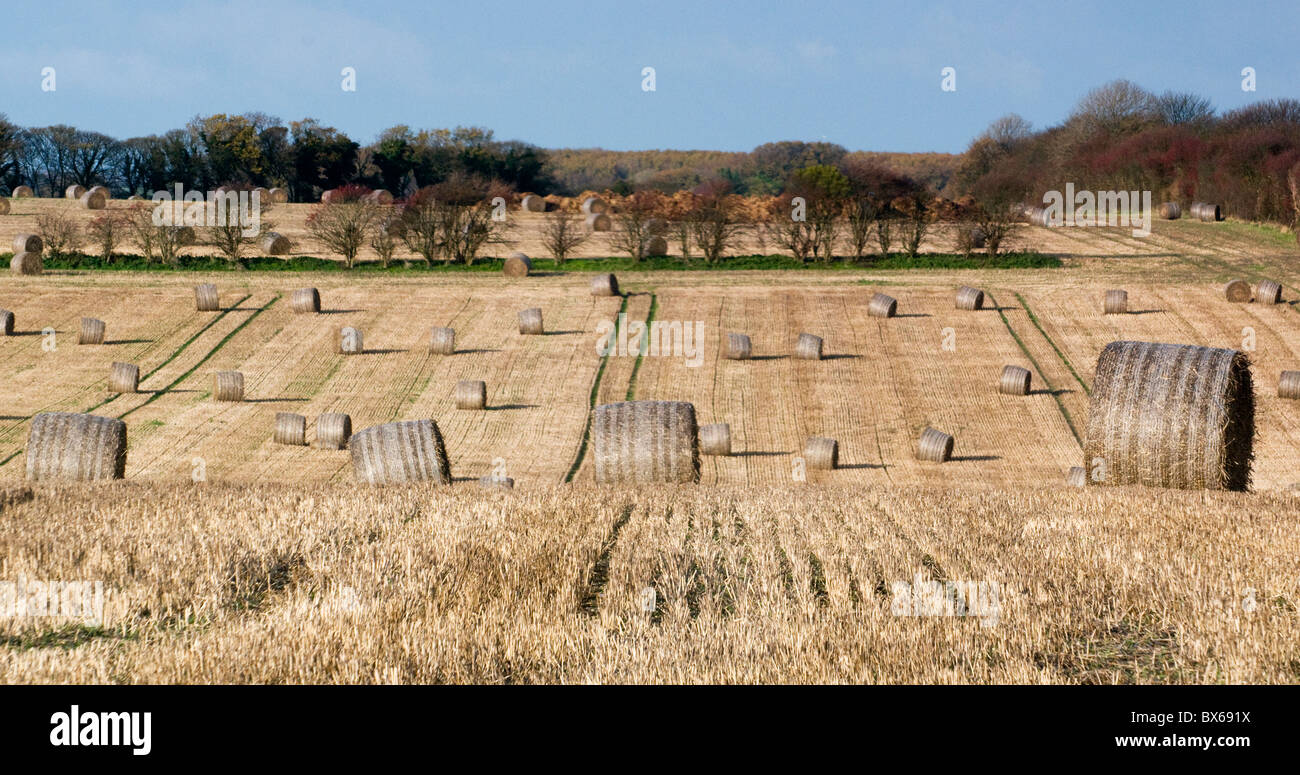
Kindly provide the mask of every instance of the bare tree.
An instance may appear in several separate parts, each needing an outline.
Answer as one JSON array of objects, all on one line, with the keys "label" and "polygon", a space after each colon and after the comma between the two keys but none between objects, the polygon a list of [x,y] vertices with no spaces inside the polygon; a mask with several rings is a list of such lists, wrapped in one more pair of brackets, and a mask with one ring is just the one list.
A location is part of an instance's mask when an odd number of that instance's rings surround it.
[{"label": "bare tree", "polygon": [[741,228],[733,209],[722,192],[703,195],[690,215],[689,222],[694,239],[707,263],[716,264],[733,245]]},{"label": "bare tree", "polygon": [[491,188],[484,181],[468,176],[454,175],[444,182],[420,189],[407,200],[402,212],[402,238],[408,247],[431,263],[435,256],[441,256],[445,263],[457,262],[471,265],[485,245],[503,243],[507,223],[496,219],[490,201]]},{"label": "bare tree", "polygon": [[[268,203],[257,202],[258,212],[253,211],[254,204],[250,195],[252,185],[226,185],[226,193],[206,206],[209,224],[204,230],[203,244],[216,250],[229,261],[242,268],[244,251],[255,247],[263,234],[272,229],[272,224],[264,218],[272,206]],[[241,201],[248,203],[248,213],[242,212]]]},{"label": "bare tree", "polygon": [[67,256],[79,249],[83,240],[83,235],[76,219],[67,209],[60,208],[36,215],[36,228],[43,241],[45,251],[52,256]]},{"label": "bare tree", "polygon": [[125,216],[111,210],[91,220],[87,227],[87,232],[90,238],[99,250],[100,255],[106,264],[111,262],[113,254],[125,235],[127,228]]},{"label": "bare tree", "polygon": [[344,186],[335,190],[329,201],[318,205],[306,221],[306,228],[318,242],[326,248],[343,257],[346,267],[351,268],[355,265],[356,257],[382,218],[381,206],[368,196],[371,190],[360,186]]},{"label": "bare tree", "polygon": [[780,249],[802,262],[806,261],[813,251],[814,243],[813,230],[806,217],[806,203],[800,202],[797,197],[775,199],[762,224],[765,241],[770,240]]},{"label": "bare tree", "polygon": [[588,239],[588,235],[578,217],[557,210],[546,213],[542,231],[542,244],[559,265],[578,247]]},{"label": "bare tree", "polygon": [[127,210],[124,215],[126,230],[148,263],[152,263],[155,257],[158,236],[153,221],[153,213],[152,208],[137,202]]},{"label": "bare tree", "polygon": [[931,210],[924,194],[918,191],[914,193],[894,200],[892,205],[904,215],[904,231],[902,239],[903,247],[909,256],[916,258],[929,228],[936,214]]},{"label": "bare tree", "polygon": [[386,268],[390,266],[398,243],[402,236],[402,223],[400,211],[392,205],[380,205],[383,212],[370,238],[369,244],[378,256],[382,267]]},{"label": "bare tree", "polygon": [[645,192],[637,192],[626,198],[615,217],[617,228],[611,233],[610,244],[619,251],[627,254],[635,261],[639,261],[645,256],[646,242],[652,235],[649,222],[656,216],[651,197]]}]

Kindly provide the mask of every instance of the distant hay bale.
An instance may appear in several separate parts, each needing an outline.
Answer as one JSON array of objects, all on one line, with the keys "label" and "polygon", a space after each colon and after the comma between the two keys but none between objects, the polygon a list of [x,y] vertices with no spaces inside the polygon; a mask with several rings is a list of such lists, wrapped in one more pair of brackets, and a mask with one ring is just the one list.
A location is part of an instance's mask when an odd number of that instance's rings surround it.
[{"label": "distant hay bale", "polygon": [[114,393],[138,393],[139,375],[139,366],[134,364],[119,362],[113,362],[110,367],[109,390]]},{"label": "distant hay bale", "polygon": [[1104,314],[1126,314],[1128,310],[1128,295],[1126,290],[1109,290],[1105,292],[1104,301]]},{"label": "distant hay bale", "polygon": [[296,313],[317,313],[321,310],[319,290],[313,287],[295,289],[291,295],[290,306],[292,311]]},{"label": "distant hay bale", "polygon": [[479,478],[478,483],[480,488],[492,490],[512,490],[514,486],[514,478],[494,475],[487,475]]},{"label": "distant hay bale", "polygon": [[260,203],[270,202],[269,191],[266,187],[257,186],[259,187],[254,187],[250,193],[250,197],[256,195]]},{"label": "distant hay bale", "polygon": [[530,194],[523,197],[521,201],[521,210],[527,212],[535,212],[540,213],[545,211],[546,207],[546,201],[541,197],[536,195]]},{"label": "distant hay bale", "polygon": [[288,193],[286,189],[278,187],[271,187],[268,192],[269,201],[273,203],[284,203],[288,201]]},{"label": "distant hay bale", "polygon": [[362,354],[364,350],[362,330],[352,326],[343,326],[338,329],[337,350],[338,354]]},{"label": "distant hay bale", "polygon": [[610,230],[612,226],[612,222],[608,215],[601,213],[594,213],[587,216],[584,222],[586,227],[591,231],[596,232],[606,232]]},{"label": "distant hay bale", "polygon": [[13,335],[15,318],[13,312],[8,310],[0,309],[0,335],[9,336]]},{"label": "distant hay bale", "polygon": [[127,425],[120,419],[65,412],[38,413],[32,420],[26,446],[27,479],[36,481],[45,480],[91,481],[120,479],[124,477],[127,454]]},{"label": "distant hay bale", "polygon": [[646,256],[667,256],[669,249],[667,240],[661,236],[654,235],[645,239],[642,252]]},{"label": "distant hay bale", "polygon": [[731,456],[731,442],[730,427],[728,423],[716,423],[699,427],[699,447],[701,455],[720,456]]},{"label": "distant hay bale", "polygon": [[195,228],[191,226],[181,226],[176,229],[176,241],[178,245],[185,246],[191,246],[196,244],[198,239],[198,234]]},{"label": "distant hay bale", "polygon": [[83,208],[93,210],[98,210],[105,209],[108,201],[102,192],[94,191],[87,191],[78,199]]},{"label": "distant hay bale", "polygon": [[1048,212],[1044,209],[1039,207],[1028,207],[1024,212],[1024,217],[1030,225],[1041,226],[1045,227],[1050,226],[1050,221]]},{"label": "distant hay bale", "polygon": [[242,402],[244,397],[244,377],[242,373],[237,371],[219,371],[214,373],[213,399],[222,402]]},{"label": "distant hay bale", "polygon": [[999,381],[999,392],[1003,394],[1024,396],[1029,394],[1032,379],[1031,372],[1025,368],[1013,365],[1005,365]]},{"label": "distant hay bale", "polygon": [[646,233],[653,236],[663,236],[667,235],[669,228],[669,222],[663,218],[653,217],[646,220],[644,227]]},{"label": "distant hay bale", "polygon": [[89,188],[86,193],[101,193],[106,201],[111,200],[112,196],[110,189],[102,185],[97,185]]},{"label": "distant hay bale", "polygon": [[531,308],[520,311],[518,315],[519,333],[525,335],[540,335],[544,333],[542,310],[539,308]]},{"label": "distant hay bale", "polygon": [[592,434],[595,481],[600,484],[673,483],[698,483],[700,472],[698,431],[694,406],[687,402],[663,401],[632,401],[597,406],[592,425]]},{"label": "distant hay bale", "polygon": [[303,415],[287,412],[276,412],[273,436],[273,442],[277,444],[299,446],[306,446],[306,419]]},{"label": "distant hay bale", "polygon": [[591,292],[593,296],[616,296],[620,295],[618,281],[615,275],[611,273],[607,273],[597,275],[591,279]]},{"label": "distant hay bale", "polygon": [[1222,220],[1222,213],[1221,208],[1218,204],[1204,203],[1194,203],[1191,207],[1189,213],[1192,217],[1202,221],[1211,221],[1216,222]]},{"label": "distant hay bale", "polygon": [[322,449],[340,450],[346,448],[352,433],[352,424],[350,416],[345,413],[323,413],[317,417],[314,447]]},{"label": "distant hay bale", "polygon": [[39,235],[33,234],[19,234],[14,238],[13,245],[13,251],[15,254],[24,252],[40,254],[43,249],[43,240]]},{"label": "distant hay bale", "polygon": [[289,238],[277,232],[267,232],[260,241],[260,248],[263,253],[270,256],[276,256],[288,254],[292,248],[292,244]]},{"label": "distant hay bale", "polygon": [[813,360],[822,360],[823,341],[822,338],[808,333],[801,333],[798,338],[794,350],[794,357],[798,359]]},{"label": "distant hay bale", "polygon": [[1098,360],[1090,402],[1084,464],[1096,473],[1094,483],[1110,485],[1137,484],[1168,488],[1245,490],[1249,485],[1255,423],[1252,379],[1247,356],[1235,350],[1185,345],[1119,341],[1106,345]]},{"label": "distant hay bale", "polygon": [[78,200],[86,193],[86,189],[80,185],[75,184],[65,188],[65,198],[74,200]]},{"label": "distant hay bale", "polygon": [[15,254],[11,261],[10,269],[13,274],[24,275],[40,275],[43,271],[43,262],[40,252],[20,252]]},{"label": "distant hay bale", "polygon": [[214,284],[208,283],[196,285],[194,289],[196,301],[196,310],[201,312],[216,311],[220,310],[218,290]]},{"label": "distant hay bale", "polygon": [[392,204],[394,197],[389,191],[383,189],[379,189],[372,192],[366,196],[370,201],[376,204],[385,205]]},{"label": "distant hay bale", "polygon": [[941,463],[948,461],[951,457],[954,444],[954,437],[927,426],[923,431],[918,441],[917,450],[917,458],[923,461]]},{"label": "distant hay bale", "polygon": [[432,354],[451,355],[455,354],[455,341],[456,333],[454,329],[449,327],[433,327],[430,340],[429,351]]},{"label": "distant hay bale", "polygon": [[607,213],[608,205],[601,197],[592,196],[585,198],[581,204],[581,211],[585,214],[590,215]]},{"label": "distant hay bale", "polygon": [[435,421],[425,420],[393,422],[366,428],[353,435],[348,444],[356,479],[361,482],[376,485],[388,485],[428,481],[438,484],[452,484],[452,479],[443,437]]},{"label": "distant hay bale", "polygon": [[1255,287],[1255,301],[1266,304],[1277,304],[1282,302],[1282,287],[1279,283],[1269,280],[1260,280]]},{"label": "distant hay bale", "polygon": [[103,344],[105,337],[105,323],[101,320],[84,316],[81,320],[78,345],[99,345]]},{"label": "distant hay bale", "polygon": [[984,294],[982,290],[977,289],[966,286],[962,286],[957,292],[955,302],[956,309],[972,311],[982,309],[984,301]]},{"label": "distant hay bale", "polygon": [[838,442],[834,439],[823,437],[810,437],[807,442],[804,454],[805,464],[808,469],[821,470],[833,470],[838,468]]},{"label": "distant hay bale", "polygon": [[516,278],[528,276],[531,271],[532,267],[530,258],[525,254],[521,252],[513,252],[507,258],[503,267],[503,273],[508,277]]},{"label": "distant hay bale", "polygon": [[10,204],[10,200],[7,198],[0,198],[0,215],[5,215],[9,214],[11,208]]},{"label": "distant hay bale", "polygon": [[1087,482],[1087,473],[1085,468],[1080,466],[1075,466],[1070,468],[1066,478],[1067,485],[1071,487],[1082,488],[1086,486]]},{"label": "distant hay bale", "polygon": [[1159,205],[1158,211],[1161,218],[1169,220],[1175,220],[1181,218],[1181,208],[1179,204],[1175,202],[1164,202]]},{"label": "distant hay bale", "polygon": [[748,360],[752,358],[752,343],[750,338],[747,334],[731,333],[727,333],[727,343],[726,358],[730,360]]},{"label": "distant hay bale", "polygon": [[20,185],[13,189],[12,194],[12,198],[26,198],[34,196],[34,191],[31,187],[24,185]]},{"label": "distant hay bale", "polygon": [[1227,284],[1225,288],[1225,296],[1230,302],[1239,303],[1247,303],[1251,301],[1253,296],[1253,291],[1250,285],[1247,281],[1240,279],[1235,279]]},{"label": "distant hay bale", "polygon": [[486,382],[479,380],[459,380],[456,385],[454,392],[454,398],[457,409],[466,410],[483,410],[486,406]]},{"label": "distant hay bale", "polygon": [[320,203],[326,204],[330,203],[336,196],[336,191],[332,189],[321,192]]},{"label": "distant hay bale", "polygon": [[882,293],[877,293],[873,295],[868,306],[868,315],[872,317],[891,318],[895,316],[897,312],[897,302],[894,298]]},{"label": "distant hay bale", "polygon": [[1295,399],[1300,398],[1300,371],[1291,370],[1281,371],[1278,384],[1277,392],[1278,398],[1289,399]]}]

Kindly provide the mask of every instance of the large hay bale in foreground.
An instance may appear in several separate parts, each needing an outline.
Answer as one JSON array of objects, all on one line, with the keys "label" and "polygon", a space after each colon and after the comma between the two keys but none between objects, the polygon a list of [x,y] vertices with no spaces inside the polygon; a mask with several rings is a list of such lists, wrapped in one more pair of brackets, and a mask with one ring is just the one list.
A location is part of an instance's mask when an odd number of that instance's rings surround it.
[{"label": "large hay bale in foreground", "polygon": [[79,198],[80,205],[85,209],[94,210],[100,210],[105,209],[108,200],[102,192],[94,191],[88,191]]},{"label": "large hay bale in foreground", "polygon": [[68,186],[65,190],[65,196],[67,199],[78,200],[86,193],[86,189],[83,186],[76,184]]},{"label": "large hay bale in foreground", "polygon": [[104,343],[106,327],[103,321],[95,318],[83,317],[81,320],[78,343],[80,345],[100,345]]},{"label": "large hay bale in foreground", "polygon": [[20,252],[15,254],[11,261],[10,267],[13,274],[24,275],[38,275],[43,273],[43,262],[40,252]]},{"label": "large hay bale in foreground", "polygon": [[213,400],[227,402],[241,402],[244,397],[244,377],[242,373],[237,371],[219,371],[214,373]]},{"label": "large hay bale in foreground", "polygon": [[265,234],[260,241],[260,247],[263,253],[269,256],[274,256],[287,255],[292,248],[292,244],[289,238],[277,232],[272,231]]},{"label": "large hay bale in foreground", "polygon": [[7,336],[13,335],[14,331],[15,317],[13,312],[8,310],[0,309],[0,335]]},{"label": "large hay bale in foreground", "polygon": [[85,481],[120,479],[124,477],[127,454],[127,433],[125,423],[119,419],[76,413],[53,412],[36,414],[33,418],[26,445],[27,476],[28,480],[62,480]]},{"label": "large hay bale in foreground", "polygon": [[320,449],[340,450],[346,448],[352,434],[352,424],[350,415],[343,413],[324,413],[318,416],[316,423],[316,430],[314,446]]},{"label": "large hay bale in foreground", "polygon": [[1005,365],[999,381],[999,392],[1003,394],[1023,396],[1029,394],[1032,377],[1030,370],[1014,365]]},{"label": "large hay bale in foreground", "polygon": [[526,335],[540,335],[544,333],[542,313],[541,308],[531,308],[520,311],[518,314],[519,333]]},{"label": "large hay bale in foreground", "polygon": [[801,333],[798,338],[794,350],[794,357],[798,359],[813,360],[822,360],[823,342],[822,338],[808,333]]},{"label": "large hay bale in foreground", "polygon": [[201,312],[216,311],[220,311],[219,296],[217,287],[209,282],[195,286],[194,290],[196,302],[196,310]]},{"label": "large hay bale in foreground", "polygon": [[1279,283],[1269,280],[1260,280],[1255,287],[1255,301],[1266,304],[1277,304],[1282,302],[1282,287]]},{"label": "large hay bale in foreground", "polygon": [[539,213],[544,212],[546,208],[546,202],[542,197],[532,194],[523,197],[520,205],[523,212],[534,212]]},{"label": "large hay bale in foreground", "polygon": [[33,234],[19,234],[15,236],[13,243],[13,252],[16,254],[25,252],[32,253],[40,253],[43,249],[43,240],[39,235]]},{"label": "large hay bale in foreground", "polygon": [[873,295],[868,306],[868,315],[872,317],[891,318],[895,316],[897,312],[897,302],[894,298],[882,293],[877,293]]},{"label": "large hay bale in foreground", "polygon": [[364,483],[379,485],[400,484],[427,481],[439,484],[451,484],[452,478],[443,438],[435,420],[425,420],[394,422],[366,428],[353,435],[348,444],[356,479]]},{"label": "large hay bale in foreground", "polygon": [[1179,204],[1175,202],[1164,202],[1159,205],[1157,209],[1161,218],[1169,220],[1175,220],[1181,218],[1181,208]]},{"label": "large hay bale in foreground", "polygon": [[527,255],[521,252],[514,252],[509,255],[504,263],[503,272],[507,277],[515,278],[528,276],[532,268],[531,260]]},{"label": "large hay bale in foreground", "polygon": [[955,309],[973,311],[982,309],[984,301],[984,291],[966,286],[962,286],[957,292],[955,302]]},{"label": "large hay bale in foreground", "polygon": [[14,198],[23,198],[34,197],[34,191],[31,187],[24,185],[20,185],[13,189],[11,196]]},{"label": "large hay bale in foreground", "polygon": [[119,393],[138,393],[139,375],[139,366],[134,364],[119,362],[113,362],[110,366],[109,387],[110,392]]},{"label": "large hay bale in foreground", "polygon": [[306,419],[303,415],[287,412],[276,412],[273,436],[273,442],[277,444],[299,446],[306,446]]},{"label": "large hay bale in foreground", "polygon": [[612,227],[612,222],[608,215],[601,213],[594,213],[587,216],[584,222],[585,226],[591,231],[596,232],[608,232]]},{"label": "large hay bale in foreground", "polygon": [[748,360],[752,358],[752,343],[750,338],[747,334],[733,333],[727,333],[727,341],[726,358],[732,360]]},{"label": "large hay bale in foreground", "polygon": [[620,295],[618,281],[615,275],[611,273],[607,273],[597,275],[591,279],[591,292],[593,296],[616,296]]},{"label": "large hay bale in foreground", "polygon": [[343,326],[338,329],[337,352],[340,354],[362,354],[364,351],[363,336],[361,330],[352,326]]},{"label": "large hay bale in foreground", "polygon": [[729,423],[715,423],[699,427],[699,446],[701,455],[722,456],[731,456],[731,437]]},{"label": "large hay bale in foreground", "polygon": [[486,382],[479,380],[459,380],[456,385],[454,392],[454,398],[457,409],[466,410],[483,410],[486,406]]},{"label": "large hay bale in foreground", "polygon": [[1295,399],[1300,398],[1300,371],[1290,370],[1285,370],[1280,373],[1277,391],[1278,398],[1289,399]]},{"label": "large hay bale in foreground", "polygon": [[810,437],[807,441],[804,454],[805,464],[808,469],[821,470],[835,470],[838,466],[838,440],[822,437]]},{"label": "large hay bale in foreground", "polygon": [[1104,301],[1104,314],[1126,314],[1128,310],[1128,295],[1126,290],[1109,290],[1105,292]]},{"label": "large hay bale in foreground", "polygon": [[1245,490],[1249,485],[1254,433],[1254,393],[1248,358],[1236,350],[1173,344],[1119,341],[1106,345],[1098,360],[1090,403],[1085,449],[1085,467],[1098,472],[1093,483],[1109,485],[1138,484],[1168,488]]},{"label": "large hay bale in foreground", "polygon": [[429,350],[430,354],[453,355],[455,352],[455,338],[456,334],[454,329],[449,327],[433,327],[431,334]]},{"label": "large hay bale in foreground", "polygon": [[1247,281],[1240,279],[1236,279],[1229,282],[1225,287],[1225,296],[1230,302],[1239,303],[1247,303],[1252,301],[1253,291],[1250,285]]},{"label": "large hay bale in foreground", "polygon": [[592,196],[585,198],[581,204],[581,209],[582,213],[589,215],[605,213],[608,209],[608,204],[601,197]]},{"label": "large hay bale in foreground", "polygon": [[917,458],[923,461],[941,463],[948,461],[951,457],[954,445],[954,440],[952,436],[932,428],[926,427],[919,438],[917,448]]},{"label": "large hay bale in foreground", "polygon": [[698,483],[700,472],[698,431],[694,406],[687,402],[661,401],[632,401],[598,406],[595,411],[591,434],[593,445],[595,481],[602,484],[671,483]]},{"label": "large hay bale in foreground", "polygon": [[320,295],[318,289],[311,287],[294,290],[291,296],[290,306],[292,311],[296,313],[314,314],[320,312]]}]

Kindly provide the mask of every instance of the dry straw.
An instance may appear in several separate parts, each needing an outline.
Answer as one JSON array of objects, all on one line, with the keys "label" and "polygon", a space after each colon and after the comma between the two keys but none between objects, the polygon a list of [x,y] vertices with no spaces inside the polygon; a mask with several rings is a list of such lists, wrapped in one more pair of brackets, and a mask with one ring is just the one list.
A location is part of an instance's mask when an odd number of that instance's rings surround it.
[{"label": "dry straw", "polygon": [[40,275],[43,271],[43,263],[40,252],[19,252],[14,255],[10,266],[12,274],[25,275]]},{"label": "dry straw", "polygon": [[1225,285],[1225,296],[1230,302],[1239,303],[1247,303],[1251,301],[1253,293],[1251,286],[1247,281],[1240,279],[1236,279]]},{"label": "dry straw", "polygon": [[65,196],[67,199],[78,200],[86,193],[86,189],[82,185],[75,184],[65,188]]},{"label": "dry straw", "polygon": [[1013,365],[1005,365],[999,381],[999,392],[1003,394],[1023,396],[1029,394],[1031,383],[1031,372],[1027,369]]},{"label": "dry straw", "polygon": [[15,236],[13,243],[13,251],[15,254],[24,252],[33,253],[40,253],[43,249],[43,240],[39,235],[33,234],[19,234]]},{"label": "dry straw", "polygon": [[1066,477],[1067,485],[1071,487],[1082,488],[1086,486],[1087,480],[1087,473],[1085,468],[1080,466],[1074,466],[1069,469]]},{"label": "dry straw", "polygon": [[93,318],[83,317],[81,321],[78,344],[81,345],[100,345],[104,343],[105,335],[105,323],[101,320]]},{"label": "dry straw", "polygon": [[479,380],[462,380],[457,382],[454,393],[454,398],[457,409],[468,410],[483,410],[486,406],[486,382]]},{"label": "dry straw", "polygon": [[819,360],[822,358],[823,342],[822,338],[808,333],[801,333],[798,338],[794,350],[794,357],[798,359],[813,360]]},{"label": "dry straw", "polygon": [[30,187],[25,185],[21,185],[13,189],[12,196],[14,198],[25,198],[34,196],[34,190]]},{"label": "dry straw", "polygon": [[726,456],[731,456],[731,442],[730,427],[728,423],[717,423],[701,426],[699,430],[699,446],[701,455]]},{"label": "dry straw", "polygon": [[984,291],[966,286],[962,286],[957,292],[955,302],[956,309],[973,311],[982,309],[984,301]]},{"label": "dry straw", "polygon": [[518,314],[519,333],[526,335],[540,335],[544,333],[542,314],[541,308],[531,308],[520,311]]},{"label": "dry straw", "polygon": [[726,358],[732,360],[747,360],[752,358],[752,343],[750,338],[747,334],[733,333],[727,333],[727,343]]},{"label": "dry straw", "polygon": [[230,402],[241,402],[244,397],[244,377],[242,373],[237,371],[219,371],[214,373],[214,382],[213,397],[215,401]]},{"label": "dry straw", "polygon": [[318,313],[320,310],[320,295],[318,289],[311,287],[294,290],[291,296],[290,303],[291,310],[296,313]]},{"label": "dry straw", "polygon": [[1128,310],[1128,294],[1126,290],[1109,290],[1105,292],[1104,301],[1104,314],[1125,314]]},{"label": "dry straw", "polygon": [[897,301],[893,298],[882,293],[875,293],[868,306],[868,315],[872,317],[891,318],[895,316],[897,312]]},{"label": "dry straw", "polygon": [[512,490],[514,487],[514,478],[492,475],[487,475],[479,478],[478,483],[480,488],[492,490]]},{"label": "dry straw", "polygon": [[338,347],[337,352],[341,354],[362,354],[364,351],[363,336],[361,330],[352,326],[344,326],[339,328],[338,333]]},{"label": "dry straw", "polygon": [[194,290],[196,302],[196,309],[201,312],[214,311],[219,311],[220,309],[217,287],[213,284],[209,283],[206,283],[195,286]]},{"label": "dry straw", "polygon": [[340,450],[345,449],[352,434],[352,425],[350,415],[343,413],[323,413],[317,417],[314,447],[322,449]]},{"label": "dry straw", "polygon": [[610,230],[612,226],[612,222],[608,215],[601,213],[588,214],[584,222],[587,228],[594,232],[605,232]]},{"label": "dry straw", "polygon": [[63,480],[86,481],[120,479],[124,477],[127,453],[127,432],[125,423],[118,419],[77,413],[54,412],[38,414],[33,418],[26,445],[27,479],[32,480]]},{"label": "dry straw", "polygon": [[110,367],[109,384],[109,391],[115,393],[138,393],[139,377],[139,365],[120,362],[113,362]]},{"label": "dry straw", "polygon": [[7,336],[13,335],[14,331],[15,317],[13,312],[8,310],[0,309],[0,335]]},{"label": "dry straw", "polygon": [[379,485],[400,484],[426,481],[441,484],[451,484],[452,479],[443,437],[435,421],[425,420],[393,422],[366,428],[353,435],[348,444],[356,479],[364,483]]},{"label": "dry straw", "polygon": [[514,252],[509,255],[504,263],[503,269],[503,273],[508,277],[516,278],[528,276],[532,269],[531,260],[527,255],[521,252]]},{"label": "dry straw", "polygon": [[539,213],[545,211],[545,200],[539,196],[530,194],[523,197],[521,201],[521,209],[526,212],[535,212]]},{"label": "dry straw", "polygon": [[1282,288],[1279,283],[1269,280],[1260,280],[1255,287],[1255,300],[1261,303],[1268,304],[1279,304],[1282,300]]},{"label": "dry straw", "polygon": [[615,275],[611,273],[607,273],[597,275],[591,279],[591,292],[593,296],[616,296],[620,295],[618,281]]},{"label": "dry straw", "polygon": [[270,256],[276,256],[285,255],[290,252],[292,245],[291,241],[285,236],[277,232],[267,232],[262,238],[260,242],[260,247],[263,253]]},{"label": "dry straw", "polygon": [[1165,202],[1159,205],[1158,211],[1161,218],[1169,220],[1175,220],[1181,218],[1181,208],[1177,202]]},{"label": "dry straw", "polygon": [[917,447],[917,458],[923,461],[941,463],[948,461],[951,457],[954,444],[953,437],[935,429],[927,427],[920,436]]},{"label": "dry straw", "polygon": [[581,204],[581,211],[585,214],[589,215],[606,213],[608,205],[602,198],[593,196],[585,198]]},{"label": "dry straw", "polygon": [[456,334],[454,328],[444,327],[433,327],[431,334],[429,352],[432,354],[451,355],[455,353],[455,338]]},{"label": "dry straw", "polygon": [[306,445],[306,417],[300,414],[285,412],[277,412],[275,418],[273,441],[277,444],[300,446]]},{"label": "dry straw", "polygon": [[838,440],[822,437],[810,437],[807,442],[804,454],[805,463],[808,469],[823,470],[835,470],[838,466]]},{"label": "dry straw", "polygon": [[700,472],[698,431],[694,406],[687,402],[659,401],[634,401],[597,406],[591,431],[596,483],[698,483]]},{"label": "dry straw", "polygon": [[1094,483],[1110,485],[1138,484],[1172,488],[1245,490],[1249,484],[1254,432],[1254,395],[1248,359],[1239,351],[1186,345],[1117,341],[1106,346],[1098,359],[1090,403],[1084,463],[1095,472]]},{"label": "dry straw", "polygon": [[1289,399],[1295,399],[1300,398],[1300,371],[1290,370],[1284,370],[1280,374],[1277,391],[1278,398]]}]

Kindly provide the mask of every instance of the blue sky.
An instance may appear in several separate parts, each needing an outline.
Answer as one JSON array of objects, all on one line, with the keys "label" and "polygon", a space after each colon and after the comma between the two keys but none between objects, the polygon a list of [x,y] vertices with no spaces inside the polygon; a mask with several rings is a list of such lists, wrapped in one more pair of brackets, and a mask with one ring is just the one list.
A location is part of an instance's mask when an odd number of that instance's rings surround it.
[{"label": "blue sky", "polygon": [[[179,127],[197,114],[262,111],[289,121],[311,115],[365,143],[386,127],[401,123],[420,128],[481,124],[503,139],[521,139],[546,147],[659,148],[745,150],[774,139],[830,140],[852,149],[958,152],[995,117],[1016,111],[1040,127],[1060,122],[1086,90],[1115,78],[1128,78],[1152,90],[1192,91],[1210,98],[1221,111],[1264,98],[1300,96],[1300,2],[1101,2],[1078,4],[1043,2],[720,2],[515,0],[302,2],[30,2],[6,0],[6,65],[0,69],[0,110],[20,125],[71,124],[125,138]],[[1240,71],[1248,65],[1257,71],[1257,92],[1242,92]],[[956,67],[956,92],[941,91],[941,70]],[[356,68],[356,92],[341,90],[343,67]],[[642,67],[656,68],[656,91],[642,91]],[[41,69],[56,70],[56,91],[41,91]]]}]

